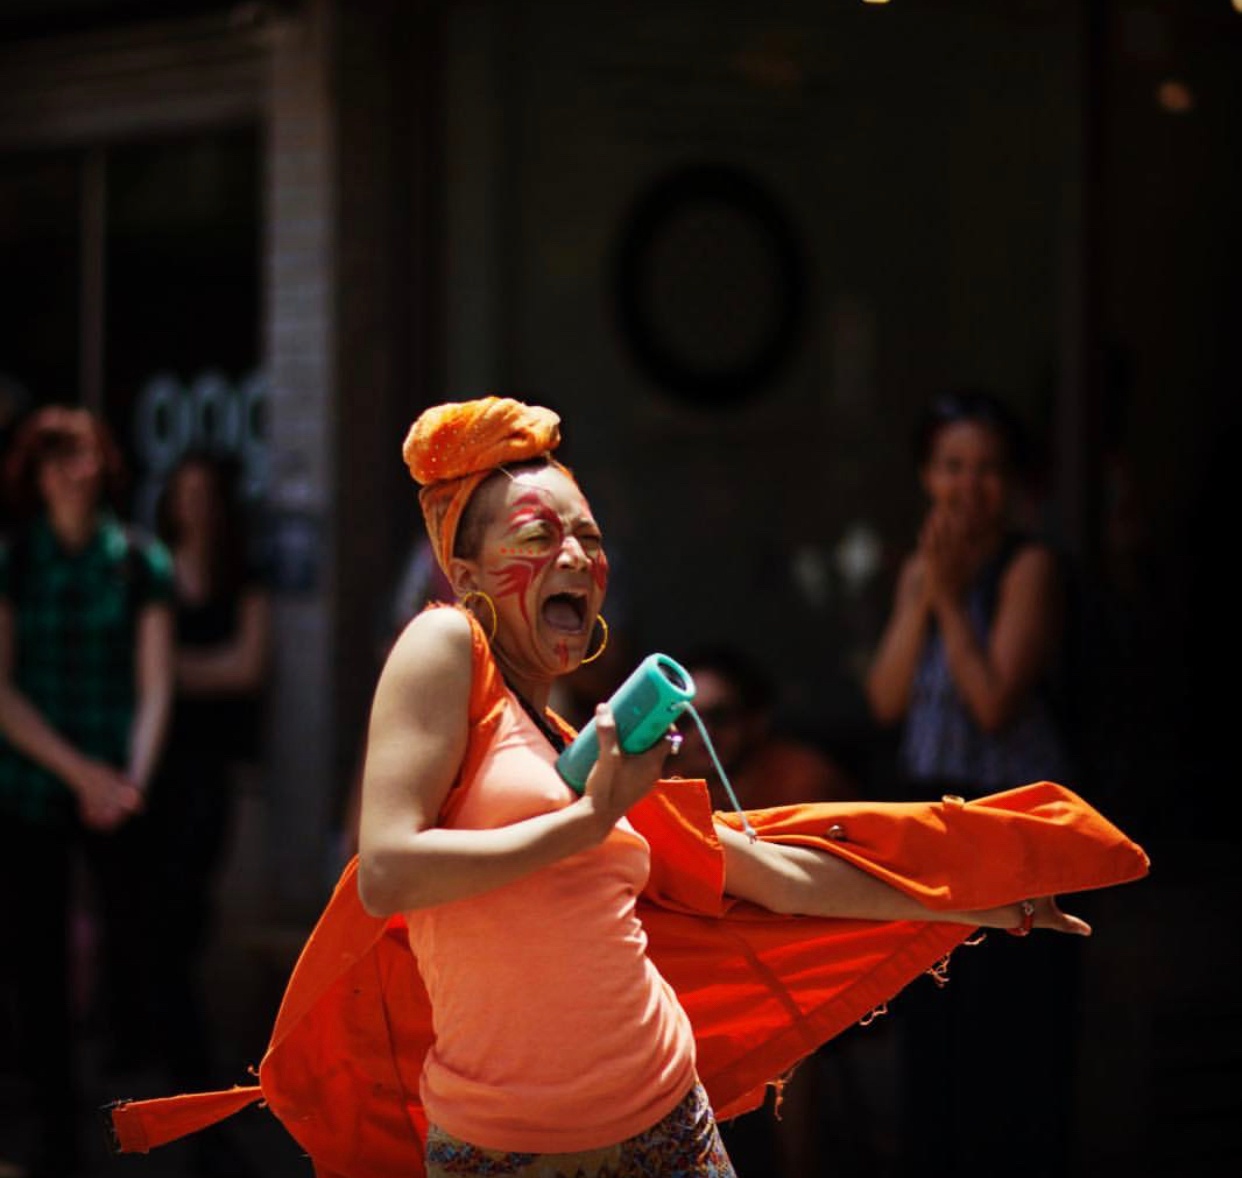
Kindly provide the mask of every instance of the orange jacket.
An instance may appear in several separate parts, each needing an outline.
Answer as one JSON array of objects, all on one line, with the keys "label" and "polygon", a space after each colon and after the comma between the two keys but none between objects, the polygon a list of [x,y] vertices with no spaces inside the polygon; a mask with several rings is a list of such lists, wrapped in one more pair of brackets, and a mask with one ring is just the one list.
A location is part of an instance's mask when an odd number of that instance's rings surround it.
[{"label": "orange jacket", "polygon": [[[653,874],[640,906],[653,960],[676,990],[695,1027],[699,1073],[721,1120],[758,1106],[769,1085],[821,1044],[894,997],[906,984],[936,964],[975,930],[958,924],[784,917],[720,897],[723,869],[704,782],[672,781],[662,785],[630,815],[653,848]],[[356,895],[356,862],[350,862],[294,969],[254,1087],[120,1104],[111,1111],[119,1151],[147,1151],[263,1098],[313,1160],[317,1178],[405,1178],[422,1173],[421,1136],[425,1126],[417,1093],[422,1058],[431,1040],[430,1010],[399,916],[387,921],[367,916]],[[818,803],[749,813],[759,837],[814,846],[848,859],[937,909],[987,908],[1035,895],[1072,893],[1140,878],[1149,868],[1145,853],[1075,794],[1045,781],[965,803]]]},{"label": "orange jacket", "polygon": [[[652,846],[652,873],[639,904],[652,959],[679,995],[695,1029],[698,1069],[720,1120],[759,1106],[765,1090],[820,1045],[885,1003],[975,932],[961,924],[785,917],[723,896],[723,858],[704,781],[663,781],[628,817]],[[426,1123],[418,1098],[419,1072],[432,1035],[430,1007],[399,916],[385,920],[367,915],[357,897],[355,860],[348,865],[294,968],[254,1085],[111,1106],[114,1146],[121,1152],[143,1152],[219,1120],[262,1099],[311,1158],[318,1178],[409,1178],[423,1175],[422,1138]],[[1054,783],[1039,782],[964,803],[955,798],[933,803],[814,803],[749,812],[760,838],[812,846],[840,856],[938,910],[983,909],[1041,895],[1067,894],[1143,877],[1150,866],[1145,852],[1077,795]],[[472,697],[472,747],[490,739],[500,687],[484,653]],[[737,815],[715,816],[740,826]]]}]

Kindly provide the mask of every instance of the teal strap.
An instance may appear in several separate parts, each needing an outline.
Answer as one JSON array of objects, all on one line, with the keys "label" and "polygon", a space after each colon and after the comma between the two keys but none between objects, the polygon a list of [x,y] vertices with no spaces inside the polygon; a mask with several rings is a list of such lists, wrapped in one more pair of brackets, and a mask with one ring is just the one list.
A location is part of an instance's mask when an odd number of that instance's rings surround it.
[{"label": "teal strap", "polygon": [[752,842],[757,841],[757,836],[738,800],[727,775],[720,761],[704,723],[692,704],[687,704],[686,708],[692,715],[712,760],[713,764],[735,810],[741,817],[745,832]]}]

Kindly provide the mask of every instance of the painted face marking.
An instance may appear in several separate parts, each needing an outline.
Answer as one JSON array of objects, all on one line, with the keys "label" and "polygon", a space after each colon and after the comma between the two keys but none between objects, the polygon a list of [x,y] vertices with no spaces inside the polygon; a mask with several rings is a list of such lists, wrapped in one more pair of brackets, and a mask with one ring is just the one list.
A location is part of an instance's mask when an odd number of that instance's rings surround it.
[{"label": "painted face marking", "polygon": [[591,559],[591,565],[590,570],[593,582],[602,593],[606,590],[609,576],[609,565],[606,555],[601,546],[596,557]]},{"label": "painted face marking", "polygon": [[[527,594],[534,581],[556,560],[566,543],[566,532],[560,516],[548,505],[543,490],[530,490],[522,493],[514,502],[506,520],[506,528],[512,535],[497,548],[498,555],[509,558],[494,570],[501,581],[497,596],[517,596],[524,620],[529,621]],[[586,559],[593,583],[602,591],[607,587],[608,564],[584,498],[579,497],[575,506],[593,530],[575,538]],[[567,649],[562,656],[568,662]]]},{"label": "painted face marking", "polygon": [[543,500],[542,492],[528,491],[519,496],[513,505],[505,525],[511,534],[529,528],[536,529],[534,535],[520,536],[499,547],[500,555],[514,557],[499,566],[496,572],[501,581],[497,596],[517,596],[523,619],[528,622],[527,592],[535,579],[552,561],[558,548],[547,546],[546,536],[560,537],[562,533],[560,521]]},{"label": "painted face marking", "polygon": [[529,623],[529,617],[526,599],[527,591],[539,570],[519,560],[503,566],[496,571],[501,580],[496,596],[500,598],[512,596],[517,597],[523,619]]}]

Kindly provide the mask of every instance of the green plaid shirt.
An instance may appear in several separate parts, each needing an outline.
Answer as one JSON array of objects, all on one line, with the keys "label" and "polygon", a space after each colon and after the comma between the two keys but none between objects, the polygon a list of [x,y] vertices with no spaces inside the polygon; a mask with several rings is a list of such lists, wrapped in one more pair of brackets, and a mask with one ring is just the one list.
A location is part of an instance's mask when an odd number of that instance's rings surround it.
[{"label": "green plaid shirt", "polygon": [[[136,696],[135,665],[136,619],[144,605],[173,601],[172,561],[166,548],[154,538],[138,535],[108,513],[87,548],[72,554],[62,548],[44,517],[33,522],[19,538],[0,543],[0,594],[14,609],[15,684],[48,723],[80,751],[120,768],[127,763]],[[0,814],[17,815],[30,822],[61,822],[75,811],[69,787],[15,748],[0,733]]]}]

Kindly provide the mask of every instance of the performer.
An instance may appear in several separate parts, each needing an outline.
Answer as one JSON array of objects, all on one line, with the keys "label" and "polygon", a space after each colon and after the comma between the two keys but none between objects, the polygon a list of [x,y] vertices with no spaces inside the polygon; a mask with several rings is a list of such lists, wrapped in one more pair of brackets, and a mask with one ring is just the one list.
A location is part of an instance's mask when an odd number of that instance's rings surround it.
[{"label": "performer", "polygon": [[[314,1159],[319,1176],[426,1174],[733,1174],[714,1119],[756,1106],[766,1087],[822,1041],[884,1001],[978,928],[1091,933],[1038,885],[1050,879],[1070,891],[1133,879],[1147,871],[1142,851],[1072,795],[1047,782],[973,809],[819,804],[756,812],[753,842],[736,814],[712,814],[704,781],[658,780],[673,741],[634,756],[621,753],[607,705],[596,710],[600,755],[580,797],[562,781],[553,763],[573,731],[546,707],[554,683],[599,651],[608,567],[600,529],[572,473],[555,459],[560,419],[548,410],[500,397],[429,408],[412,426],[404,447],[433,543],[459,603],[429,606],[408,625],[389,654],[374,698],[363,777],[359,849],[297,965],[260,1072],[260,1092]],[[182,1105],[125,1105],[112,1111],[121,1150],[144,1149],[257,1098],[241,1088]],[[913,879],[898,860],[912,852],[933,864]]]}]

